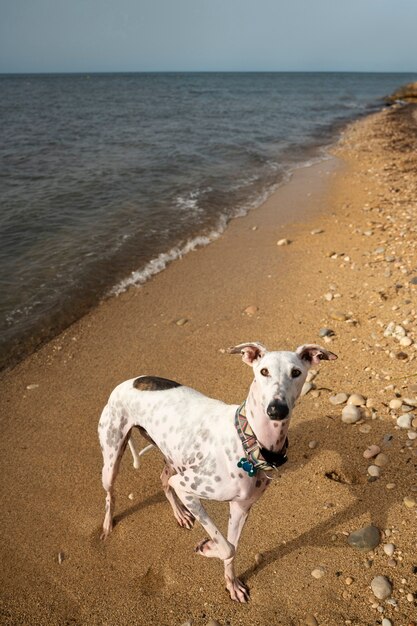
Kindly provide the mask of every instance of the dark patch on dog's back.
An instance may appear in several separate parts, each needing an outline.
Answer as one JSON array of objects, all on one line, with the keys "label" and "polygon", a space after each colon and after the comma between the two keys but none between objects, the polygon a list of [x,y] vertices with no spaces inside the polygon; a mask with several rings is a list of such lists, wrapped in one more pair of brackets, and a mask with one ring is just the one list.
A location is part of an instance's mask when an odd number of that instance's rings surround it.
[{"label": "dark patch on dog's back", "polygon": [[136,379],[133,384],[133,387],[141,391],[158,391],[167,390],[181,386],[181,384],[171,380],[163,378],[152,376],[144,376]]}]

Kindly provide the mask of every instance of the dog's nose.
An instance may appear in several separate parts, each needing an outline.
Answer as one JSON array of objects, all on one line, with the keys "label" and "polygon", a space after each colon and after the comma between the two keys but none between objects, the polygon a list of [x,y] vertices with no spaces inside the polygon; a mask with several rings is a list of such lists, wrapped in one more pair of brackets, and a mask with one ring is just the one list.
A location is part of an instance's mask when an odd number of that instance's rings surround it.
[{"label": "dog's nose", "polygon": [[289,413],[289,409],[288,405],[284,402],[280,400],[274,400],[267,406],[267,413],[269,417],[273,420],[282,420],[287,417]]}]

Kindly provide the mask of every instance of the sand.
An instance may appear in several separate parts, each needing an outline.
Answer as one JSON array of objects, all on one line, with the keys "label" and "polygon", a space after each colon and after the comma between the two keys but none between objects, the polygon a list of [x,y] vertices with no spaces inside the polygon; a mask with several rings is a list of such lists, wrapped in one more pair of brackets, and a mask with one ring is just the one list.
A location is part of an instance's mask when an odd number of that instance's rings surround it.
[{"label": "sand", "polygon": [[[222,625],[372,625],[387,617],[397,626],[417,621],[416,491],[417,442],[395,424],[402,411],[388,408],[392,398],[417,399],[417,345],[404,346],[383,332],[391,321],[402,326],[412,341],[417,341],[417,285],[411,282],[417,275],[417,166],[416,107],[412,105],[383,111],[350,125],[327,161],[299,171],[260,208],[232,222],[219,240],[178,260],[144,286],[103,303],[12,370],[4,373],[0,382],[2,491],[1,524],[1,624],[141,625],[178,626],[189,620],[196,626],[216,620]],[[312,391],[300,399],[291,421],[289,460],[250,515],[238,549],[237,570],[252,590],[249,605],[233,604],[224,589],[221,562],[193,554],[193,548],[205,535],[199,525],[189,532],[178,528],[160,486],[161,457],[153,450],[136,472],[126,452],[117,484],[116,527],[105,544],[98,539],[104,511],[104,493],[100,483],[101,457],[96,431],[99,414],[115,384],[142,373],[166,376],[233,404],[243,400],[251,380],[251,371],[239,358],[224,354],[224,348],[246,340],[259,340],[271,349],[294,349],[305,342],[324,343],[318,331],[326,326],[336,333],[325,345],[338,354],[338,361],[321,364]],[[347,425],[341,421],[342,406],[333,406],[328,398],[338,392],[360,393],[368,400],[361,422]],[[372,523],[381,530],[381,544],[369,553],[360,553],[347,544],[347,533]],[[363,452],[370,443],[380,446],[388,461],[377,480],[369,480]],[[376,575],[386,575],[393,584],[392,603],[376,600],[369,586]],[[224,530],[227,518],[227,504],[207,503],[208,511]],[[384,543],[396,544],[392,560],[383,552]],[[316,580],[310,572],[321,567],[325,575]],[[289,245],[276,246],[285,237]]]}]

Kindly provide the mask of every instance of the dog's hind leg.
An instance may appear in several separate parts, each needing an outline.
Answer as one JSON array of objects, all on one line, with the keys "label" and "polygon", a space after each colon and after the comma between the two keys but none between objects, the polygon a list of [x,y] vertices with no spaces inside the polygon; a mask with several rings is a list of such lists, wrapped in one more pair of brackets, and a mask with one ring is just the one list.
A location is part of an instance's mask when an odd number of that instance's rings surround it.
[{"label": "dog's hind leg", "polygon": [[105,515],[101,539],[105,540],[113,528],[113,515],[115,502],[114,493],[114,485],[120,466],[120,462],[130,436],[131,427],[128,423],[128,419],[122,415],[122,411],[106,405],[102,413],[99,424],[99,438],[103,456],[102,481],[103,487],[106,493]]},{"label": "dog's hind leg", "polygon": [[169,483],[169,479],[177,473],[166,462],[161,475],[161,481],[166,497],[172,508],[175,518],[180,526],[188,529],[192,529],[195,519],[191,512],[187,509],[178,497]]},{"label": "dog's hind leg", "polygon": [[[227,539],[236,549],[240,536],[241,532],[246,521],[251,507],[254,502],[254,499],[242,501],[230,501],[230,512]],[[249,589],[241,580],[237,578],[234,569],[234,554],[231,558],[224,561],[226,586],[230,594],[232,600],[244,603],[249,600]]]}]

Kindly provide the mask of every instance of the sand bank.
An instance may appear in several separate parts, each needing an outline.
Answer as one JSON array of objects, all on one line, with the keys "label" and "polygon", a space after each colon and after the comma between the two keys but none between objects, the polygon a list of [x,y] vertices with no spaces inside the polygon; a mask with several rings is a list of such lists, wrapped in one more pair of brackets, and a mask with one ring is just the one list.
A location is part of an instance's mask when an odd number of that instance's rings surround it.
[{"label": "sand bank", "polygon": [[[383,112],[355,123],[346,131],[331,160],[296,172],[290,183],[280,188],[260,209],[232,222],[220,240],[177,261],[144,286],[107,301],[1,378],[2,548],[2,624],[128,624],[179,625],[189,619],[199,626],[214,618],[221,624],[286,625],[312,623],[314,615],[319,625],[373,624],[384,615],[407,626],[416,612],[415,602],[406,596],[417,591],[415,522],[417,507],[407,507],[403,498],[416,499],[416,441],[395,424],[403,409],[389,409],[389,402],[396,397],[417,399],[416,322],[417,230],[415,119],[412,106]],[[326,326],[335,332],[328,345],[340,356],[335,364],[323,364],[311,390],[298,404],[290,428],[289,463],[252,512],[239,545],[237,569],[251,588],[251,601],[246,607],[232,603],[224,591],[221,563],[193,555],[193,547],[205,534],[199,526],[190,532],[178,529],[160,486],[161,458],[151,451],[137,473],[126,454],[117,485],[117,527],[107,543],[98,541],[104,502],[100,481],[101,457],[96,435],[98,416],[113,386],[128,377],[148,373],[175,379],[225,401],[241,402],[250,382],[250,371],[237,359],[221,352],[238,341],[259,340],[272,349],[292,349],[305,342],[320,342],[319,331]],[[348,425],[340,420],[342,407],[332,405],[328,398],[337,392],[359,392],[368,400],[360,423]],[[381,545],[369,554],[360,554],[347,544],[346,534],[372,522],[381,530]],[[370,443],[379,445],[388,459],[378,479],[370,481],[363,452]],[[376,574],[391,579],[396,605],[377,601],[368,587]],[[389,322],[401,325],[412,344],[403,347],[393,335],[383,336]],[[224,529],[228,507],[209,502],[209,511]],[[391,563],[381,547],[389,541],[396,545]],[[325,574],[317,581],[310,573],[321,566]],[[264,555],[260,564],[254,566],[257,553]],[[276,246],[285,237],[289,245]]]}]

